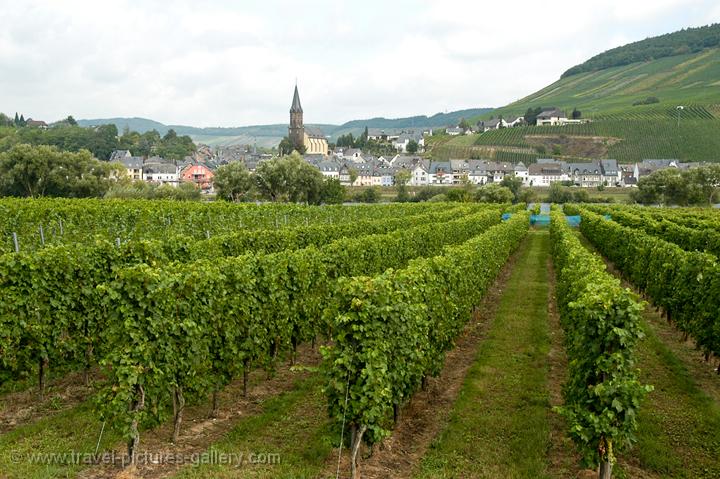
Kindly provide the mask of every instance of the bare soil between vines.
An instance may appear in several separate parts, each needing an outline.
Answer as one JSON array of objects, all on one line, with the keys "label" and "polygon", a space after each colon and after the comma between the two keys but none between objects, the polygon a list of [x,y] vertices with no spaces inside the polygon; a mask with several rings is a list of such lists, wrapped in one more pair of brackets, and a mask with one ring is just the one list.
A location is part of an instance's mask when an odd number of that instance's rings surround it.
[{"label": "bare soil between vines", "polygon": [[88,399],[94,392],[93,383],[102,379],[99,371],[96,367],[90,374],[90,385],[85,386],[82,372],[71,372],[51,381],[46,387],[43,401],[39,401],[39,393],[37,385],[19,391],[6,393],[0,397],[0,434],[5,434],[20,426],[31,424],[39,420],[47,418],[72,408]]}]

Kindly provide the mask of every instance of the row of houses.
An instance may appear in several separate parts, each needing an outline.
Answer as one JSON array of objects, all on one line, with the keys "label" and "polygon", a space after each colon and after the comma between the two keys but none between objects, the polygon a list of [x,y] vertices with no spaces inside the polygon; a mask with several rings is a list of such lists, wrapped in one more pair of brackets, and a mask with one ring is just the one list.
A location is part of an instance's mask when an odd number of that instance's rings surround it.
[{"label": "row of houses", "polygon": [[464,160],[432,161],[416,156],[397,155],[391,158],[377,157],[359,157],[363,160],[358,162],[357,157],[333,158],[320,158],[306,157],[306,161],[317,167],[325,177],[335,178],[345,185],[360,186],[394,186],[397,172],[406,171],[410,174],[409,185],[416,186],[442,185],[446,186],[470,183],[479,185],[501,181],[505,176],[514,175],[525,179],[528,170],[522,162],[516,165],[482,160]]},{"label": "row of houses", "polygon": [[[517,127],[528,125],[524,116],[515,116],[511,115],[506,118],[497,118],[489,120],[478,121],[472,128],[464,129],[459,126],[446,129],[446,133],[452,136],[456,136],[465,134],[482,133],[492,130]],[[543,110],[536,116],[536,126],[559,126],[585,123],[589,121],[585,119],[570,119],[564,111],[556,108],[551,108]]]},{"label": "row of houses", "polygon": [[524,179],[527,175],[528,171],[527,167],[521,162],[517,164],[497,162],[485,160],[472,160],[452,159],[447,161],[436,161],[422,160],[416,164],[411,173],[410,184],[414,186],[447,185],[471,184],[482,185],[489,183],[502,181],[505,176],[516,176]]},{"label": "row of houses", "polygon": [[606,159],[587,162],[568,162],[551,159],[540,159],[528,167],[523,163],[498,162],[487,160],[477,160],[453,159],[446,161],[433,161],[414,156],[397,155],[388,159],[381,157],[365,157],[353,155],[351,160],[339,158],[314,159],[308,158],[325,176],[339,179],[343,184],[350,185],[350,176],[356,176],[353,186],[391,186],[395,184],[394,178],[399,171],[404,170],[410,173],[409,185],[414,186],[448,186],[466,184],[482,185],[501,181],[507,176],[518,177],[525,186],[550,186],[554,181],[588,188],[601,186],[633,187],[641,177],[663,168],[673,168],[686,169],[696,167],[700,163],[682,163],[676,160],[647,160],[631,164],[619,164],[615,159]]},{"label": "row of houses", "polygon": [[[397,154],[391,157],[368,155],[357,149],[336,149],[332,156],[320,155],[305,155],[305,160],[317,168],[325,177],[338,179],[343,185],[388,187],[395,185],[397,172],[404,171],[409,173],[409,186],[448,186],[466,184],[482,185],[500,182],[507,176],[519,178],[525,186],[536,186],[545,187],[557,182],[576,185],[582,187],[617,186],[633,187],[641,177],[665,168],[689,169],[701,165],[697,163],[683,163],[677,160],[647,160],[631,164],[619,164],[615,159],[608,159],[577,163],[551,159],[539,159],[528,167],[522,163],[499,162],[487,160],[455,159],[444,161],[432,161],[416,156]],[[122,163],[130,180],[175,186],[183,182],[193,182],[206,191],[211,191],[215,168],[222,163],[198,162],[189,158],[185,161],[176,163],[157,157],[146,158],[134,157],[127,151],[119,150],[112,153],[111,160]],[[254,171],[257,165],[272,157],[253,152],[236,161],[243,161],[250,171]]]},{"label": "row of houses", "polygon": [[196,162],[190,159],[180,162],[169,161],[157,156],[146,158],[132,156],[128,150],[116,150],[111,154],[110,162],[117,162],[123,165],[130,180],[135,181],[145,181],[151,184],[177,186],[182,182],[192,182],[205,191],[212,189],[212,180],[214,176],[212,165]]},{"label": "row of houses", "polygon": [[410,142],[413,141],[418,144],[418,151],[424,151],[425,143],[425,136],[431,136],[433,133],[432,129],[427,128],[421,129],[410,128],[400,129],[390,129],[368,128],[368,139],[370,140],[391,143],[394,149],[400,153],[407,153]]},{"label": "row of houses", "polygon": [[609,159],[578,163],[572,163],[550,159],[540,159],[534,164],[530,165],[528,179],[528,186],[548,186],[555,182],[570,182],[575,185],[583,187],[612,186],[623,186],[623,176],[616,160]]},{"label": "row of houses", "polygon": [[639,179],[662,169],[672,168],[683,170],[699,167],[702,163],[683,163],[678,160],[668,159],[659,160],[653,159],[647,159],[640,162],[625,164],[620,164],[615,160],[610,159],[579,163],[572,163],[550,159],[541,159],[535,164],[529,166],[528,186],[548,186],[554,182],[568,182],[581,187],[613,186],[620,187],[635,187]]},{"label": "row of houses", "polygon": [[397,155],[388,158],[381,156],[375,157],[355,152],[351,154],[345,151],[344,155],[325,158],[305,157],[306,161],[318,168],[325,177],[338,179],[343,185],[362,186],[393,186],[395,182],[395,175],[402,170],[411,170],[418,162],[422,161],[420,157],[414,156]]}]

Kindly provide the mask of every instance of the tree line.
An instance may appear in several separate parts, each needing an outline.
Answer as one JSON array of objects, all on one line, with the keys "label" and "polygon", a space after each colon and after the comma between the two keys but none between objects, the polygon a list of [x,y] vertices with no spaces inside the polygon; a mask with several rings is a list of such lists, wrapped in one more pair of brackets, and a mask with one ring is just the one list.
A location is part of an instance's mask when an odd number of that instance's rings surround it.
[{"label": "tree line", "polygon": [[74,118],[70,116],[46,129],[29,126],[23,115],[17,115],[15,120],[4,114],[0,114],[0,152],[7,151],[20,144],[55,146],[62,151],[79,152],[84,149],[100,160],[108,160],[115,149],[129,150],[133,156],[149,157],[155,155],[171,160],[179,161],[197,150],[190,136],[180,136],[172,129],[162,136],[156,130],[140,133],[126,129],[120,135],[116,126],[111,124],[85,128],[78,126]]},{"label": "tree line", "polygon": [[656,171],[649,175],[640,178],[637,189],[631,192],[631,197],[635,202],[643,204],[655,204],[689,206],[701,206],[711,204],[720,201],[719,191],[720,187],[720,164],[712,164],[686,170],[682,170],[675,168],[668,168]]}]

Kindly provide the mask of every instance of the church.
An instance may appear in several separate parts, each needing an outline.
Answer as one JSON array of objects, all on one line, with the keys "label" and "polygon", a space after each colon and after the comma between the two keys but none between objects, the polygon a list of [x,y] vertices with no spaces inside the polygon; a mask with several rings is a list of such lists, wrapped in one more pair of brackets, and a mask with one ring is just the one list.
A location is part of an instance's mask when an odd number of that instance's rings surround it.
[{"label": "church", "polygon": [[290,123],[288,133],[288,138],[295,148],[300,151],[304,148],[304,154],[317,154],[328,155],[328,141],[320,129],[312,127],[305,127],[303,123],[303,112],[300,101],[297,85],[296,84],[293,99],[290,111]]}]

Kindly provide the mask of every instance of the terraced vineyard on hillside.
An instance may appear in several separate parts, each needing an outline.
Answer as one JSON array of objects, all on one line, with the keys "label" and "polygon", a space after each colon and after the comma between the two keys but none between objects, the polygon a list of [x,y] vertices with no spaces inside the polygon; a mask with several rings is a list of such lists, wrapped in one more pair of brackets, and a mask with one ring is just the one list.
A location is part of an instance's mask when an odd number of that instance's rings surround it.
[{"label": "terraced vineyard on hillside", "polygon": [[680,120],[668,118],[669,113],[657,110],[640,114],[630,119],[604,119],[585,124],[559,126],[521,127],[492,130],[484,133],[455,138],[433,147],[431,154],[434,159],[466,158],[495,159],[503,161],[516,161],[533,162],[538,158],[600,159],[605,158],[616,159],[622,163],[630,163],[647,159],[678,159],[684,162],[701,161],[720,161],[720,120],[714,118],[702,119],[698,117],[711,115],[706,108],[698,108],[684,113]]},{"label": "terraced vineyard on hillside", "polygon": [[[720,49],[714,48],[698,53],[674,56],[565,77],[524,98],[492,112],[484,117],[503,115],[523,115],[529,107],[557,107],[570,111],[576,107],[582,111],[586,117],[594,119],[619,115],[626,119],[630,115],[656,111],[658,107],[671,111],[678,105],[699,105],[708,106],[720,104]],[[649,97],[657,97],[659,104],[634,106],[632,104]]]}]

